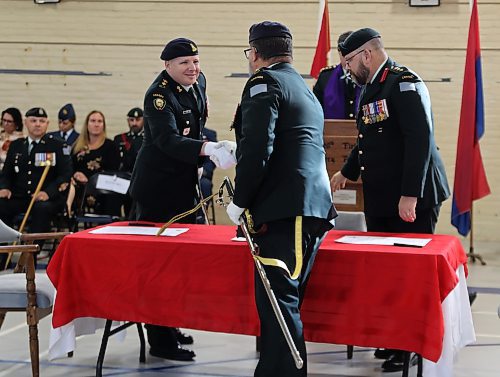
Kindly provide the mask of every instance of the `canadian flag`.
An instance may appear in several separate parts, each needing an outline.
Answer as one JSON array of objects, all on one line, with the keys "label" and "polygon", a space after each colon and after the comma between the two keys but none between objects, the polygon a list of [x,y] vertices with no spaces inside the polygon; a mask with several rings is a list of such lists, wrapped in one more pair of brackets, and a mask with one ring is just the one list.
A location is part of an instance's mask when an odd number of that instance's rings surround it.
[{"label": "canadian flag", "polygon": [[318,24],[320,25],[317,44],[314,57],[312,64],[310,73],[313,77],[317,79],[319,75],[320,70],[325,67],[329,65],[329,55],[331,47],[330,36],[328,1],[326,0],[319,0],[319,20]]}]

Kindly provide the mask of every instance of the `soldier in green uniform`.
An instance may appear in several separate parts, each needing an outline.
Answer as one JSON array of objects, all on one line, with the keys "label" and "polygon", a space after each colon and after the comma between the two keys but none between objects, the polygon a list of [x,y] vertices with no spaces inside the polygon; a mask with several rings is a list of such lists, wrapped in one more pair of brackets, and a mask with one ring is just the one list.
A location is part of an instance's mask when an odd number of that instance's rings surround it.
[{"label": "soldier in green uniform", "polygon": [[261,229],[260,233],[254,236],[262,257],[279,259],[285,263],[290,271],[298,271],[298,278],[293,278],[278,267],[264,266],[290,332],[304,362],[303,369],[297,369],[279,325],[276,319],[262,283],[257,274],[255,280],[255,295],[261,326],[261,341],[260,358],[254,376],[265,377],[285,376],[290,377],[307,375],[306,351],[299,309],[302,301],[305,287],[319,246],[327,230],[331,228],[329,221],[336,215],[333,205],[325,162],[325,152],[323,146],[323,131],[324,121],[322,107],[302,78],[292,66],[292,34],[286,26],[276,22],[265,21],[251,26],[249,34],[249,48],[245,50],[252,75],[245,86],[233,126],[237,134],[238,147],[234,199],[227,207],[227,212],[232,221],[237,223],[244,210],[248,209],[256,229]]},{"label": "soldier in green uniform", "polygon": [[[344,187],[346,180],[356,181],[360,174],[363,183],[364,209],[368,231],[384,232],[423,233],[434,233],[441,204],[450,195],[444,166],[435,143],[433,133],[433,121],[430,97],[427,87],[419,76],[408,68],[399,65],[389,58],[383,46],[380,34],[371,28],[363,28],[352,33],[339,47],[344,56],[347,68],[355,81],[363,87],[357,118],[358,137],[356,145],[342,169],[332,177],[331,184],[334,191]],[[384,371],[391,372],[403,369],[403,353],[399,352],[376,353],[376,357],[389,357],[383,365]]]},{"label": "soldier in green uniform", "polygon": [[44,170],[44,163],[48,160],[54,160],[40,191],[37,195],[30,215],[31,219],[29,225],[30,232],[46,232],[50,231],[51,220],[56,213],[64,208],[67,190],[72,173],[71,161],[67,151],[66,144],[61,140],[51,135],[46,134],[49,123],[46,111],[42,108],[32,108],[26,112],[25,124],[28,134],[26,138],[17,139],[11,143],[0,178],[0,217],[7,225],[11,226],[15,217],[26,211]]},{"label": "soldier in green uniform", "polygon": [[[194,42],[185,38],[178,38],[167,43],[161,55],[165,68],[147,90],[144,101],[144,140],[136,161],[129,191],[135,204],[135,219],[140,220],[158,222],[166,222],[176,215],[186,212],[194,207],[198,199],[196,188],[199,177],[199,169],[202,165],[204,156],[209,156],[219,168],[231,168],[236,162],[234,155],[235,146],[233,142],[225,141],[219,142],[203,141],[202,133],[207,117],[206,79],[201,71],[198,47]],[[193,351],[182,348],[179,343],[192,343],[192,338],[185,336],[174,328],[154,325],[146,325],[150,347],[150,354],[162,358],[185,361],[191,360],[196,356]],[[196,213],[180,220],[181,223],[196,223]],[[165,303],[164,310],[168,310],[169,303]]]}]

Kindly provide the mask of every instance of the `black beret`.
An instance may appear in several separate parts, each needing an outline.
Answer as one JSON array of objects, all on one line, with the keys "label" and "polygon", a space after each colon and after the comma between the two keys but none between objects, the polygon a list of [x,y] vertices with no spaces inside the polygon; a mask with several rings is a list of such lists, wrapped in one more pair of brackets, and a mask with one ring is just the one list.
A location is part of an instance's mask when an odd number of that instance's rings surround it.
[{"label": "black beret", "polygon": [[58,115],[58,119],[62,121],[68,120],[75,120],[76,118],[75,109],[74,111],[73,105],[71,103],[64,105],[59,111]]},{"label": "black beret", "polygon": [[39,107],[35,107],[28,110],[25,114],[26,117],[32,117],[30,116],[44,118],[48,118],[48,116],[46,112],[43,108]]},{"label": "black beret", "polygon": [[252,25],[249,30],[249,42],[251,42],[259,39],[277,37],[292,38],[292,35],[288,27],[278,22],[267,21],[263,21],[263,22]]},{"label": "black beret", "polygon": [[143,111],[141,108],[135,107],[136,108],[132,108],[127,114],[127,118],[128,117],[134,118],[143,117]]},{"label": "black beret", "polygon": [[197,46],[194,42],[188,39],[184,38],[177,38],[167,43],[162,52],[160,58],[165,61],[168,60],[183,56],[193,56],[199,54]]},{"label": "black beret", "polygon": [[350,53],[354,51],[372,39],[380,37],[380,34],[375,30],[371,28],[363,28],[357,30],[353,32],[341,43],[337,47],[344,57],[345,56]]}]

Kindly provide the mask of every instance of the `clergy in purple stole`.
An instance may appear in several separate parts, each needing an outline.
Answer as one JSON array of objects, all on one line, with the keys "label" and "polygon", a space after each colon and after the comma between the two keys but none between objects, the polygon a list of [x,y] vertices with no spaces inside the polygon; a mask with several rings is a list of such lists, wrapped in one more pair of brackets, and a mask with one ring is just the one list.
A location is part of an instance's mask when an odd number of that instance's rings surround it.
[{"label": "clergy in purple stole", "polygon": [[341,64],[327,67],[321,71],[317,81],[312,90],[321,104],[324,112],[325,119],[355,119],[358,106],[361,88],[354,83],[350,77],[346,76]]}]

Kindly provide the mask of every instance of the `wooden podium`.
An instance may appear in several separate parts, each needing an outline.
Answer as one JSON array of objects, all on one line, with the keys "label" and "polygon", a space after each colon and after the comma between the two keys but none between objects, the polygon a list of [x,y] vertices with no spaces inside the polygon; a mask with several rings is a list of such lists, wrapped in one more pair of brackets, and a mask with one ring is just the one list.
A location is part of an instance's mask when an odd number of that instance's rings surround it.
[{"label": "wooden podium", "polygon": [[[326,153],[326,164],[328,173],[331,178],[335,173],[341,169],[352,150],[355,147],[358,133],[355,120],[338,120],[326,119],[324,127],[324,145]],[[363,211],[364,205],[363,198],[362,183],[359,178],[356,182],[347,182],[345,189],[333,193],[333,199],[337,210],[346,211]]]}]

